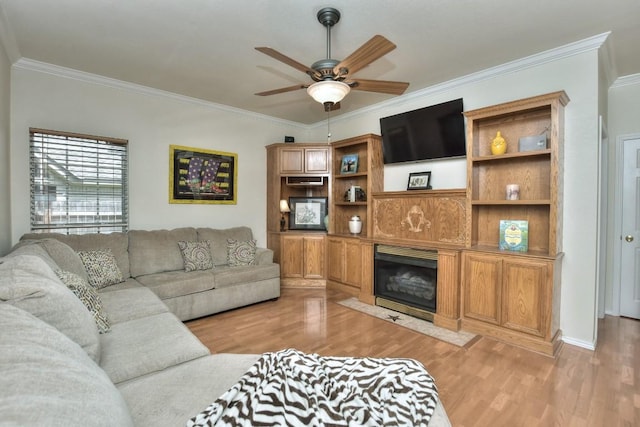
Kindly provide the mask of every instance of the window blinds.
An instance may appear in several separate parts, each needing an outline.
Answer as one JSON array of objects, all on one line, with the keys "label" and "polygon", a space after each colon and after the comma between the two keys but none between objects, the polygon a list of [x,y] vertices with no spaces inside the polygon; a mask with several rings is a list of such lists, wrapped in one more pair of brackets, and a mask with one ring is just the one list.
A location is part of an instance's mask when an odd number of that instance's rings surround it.
[{"label": "window blinds", "polygon": [[31,229],[35,232],[43,232],[52,231],[69,234],[81,234],[93,232],[105,233],[128,230],[128,142],[124,140],[37,129],[31,128],[30,134],[31,220]]}]

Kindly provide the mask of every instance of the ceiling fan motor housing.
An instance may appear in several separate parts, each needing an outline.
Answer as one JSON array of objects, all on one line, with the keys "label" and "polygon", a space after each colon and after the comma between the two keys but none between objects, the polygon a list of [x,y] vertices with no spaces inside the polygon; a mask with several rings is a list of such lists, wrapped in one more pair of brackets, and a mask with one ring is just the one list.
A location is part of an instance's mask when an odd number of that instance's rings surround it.
[{"label": "ceiling fan motor housing", "polygon": [[327,27],[331,27],[337,23],[340,19],[340,13],[337,9],[330,7],[326,7],[319,10],[317,14],[317,19],[323,26]]}]

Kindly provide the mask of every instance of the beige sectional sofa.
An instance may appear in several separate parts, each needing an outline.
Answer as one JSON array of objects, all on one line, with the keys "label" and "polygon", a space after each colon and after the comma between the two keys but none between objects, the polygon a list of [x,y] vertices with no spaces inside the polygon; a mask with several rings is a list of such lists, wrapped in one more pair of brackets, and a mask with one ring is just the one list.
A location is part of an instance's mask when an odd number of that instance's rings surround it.
[{"label": "beige sectional sofa", "polygon": [[[109,332],[100,333],[92,314],[76,295],[61,280],[56,272],[76,270],[78,276],[83,274],[81,260],[69,246],[55,239],[47,239],[36,242],[22,243],[8,255],[0,259],[0,426],[183,426],[189,418],[196,415],[234,384],[260,356],[253,355],[212,354],[188,329],[153,291],[129,276],[124,282],[98,290],[101,306],[110,324]],[[124,247],[118,252],[116,243],[122,244],[121,236],[105,236],[98,237],[101,247],[110,246],[118,256],[118,265],[127,272]],[[93,245],[83,240],[70,239],[85,250]],[[233,304],[215,306],[211,310],[232,308]]]},{"label": "beige sectional sofa", "polygon": [[[280,293],[280,272],[278,264],[273,263],[273,252],[265,248],[256,248],[253,265],[229,266],[227,258],[228,239],[245,242],[253,240],[251,228],[245,227],[222,229],[185,227],[171,230],[132,230],[126,233],[71,235],[53,234],[26,234],[20,240],[24,243],[53,238],[64,243],[76,251],[89,251],[109,249],[113,255],[124,281],[104,289],[111,290],[143,286],[153,291],[178,318],[184,321],[279,297]],[[186,272],[182,253],[178,242],[209,241],[213,268]],[[70,270],[82,274],[82,266],[72,265]],[[54,259],[63,257],[64,251],[57,253],[54,249],[52,255]]]},{"label": "beige sectional sofa", "polygon": [[[227,238],[250,236],[245,228],[231,230],[186,229],[145,232],[131,232],[127,235],[59,236],[54,239],[28,235],[6,256],[0,259],[0,426],[183,426],[236,383],[261,355],[212,354],[179,319],[195,317],[278,296],[280,288],[264,291],[260,287],[272,288],[277,266],[272,266],[269,250],[256,255],[257,271],[250,273],[251,266],[231,267],[223,264],[222,251],[211,250],[217,264],[213,269],[188,272],[179,269],[176,253],[165,246],[178,239],[218,235]],[[69,278],[77,278],[81,282],[91,280],[79,253],[106,249],[111,251],[122,277],[122,282],[98,289],[100,311],[108,321],[109,331],[99,329],[94,305],[88,305]],[[447,426],[451,425],[439,403],[429,426]],[[175,283],[182,292],[171,292],[169,283]],[[193,301],[199,294],[208,304]],[[136,256],[143,253],[151,255],[147,260]],[[257,295],[241,295],[255,290]],[[237,271],[238,278],[230,277]]]}]

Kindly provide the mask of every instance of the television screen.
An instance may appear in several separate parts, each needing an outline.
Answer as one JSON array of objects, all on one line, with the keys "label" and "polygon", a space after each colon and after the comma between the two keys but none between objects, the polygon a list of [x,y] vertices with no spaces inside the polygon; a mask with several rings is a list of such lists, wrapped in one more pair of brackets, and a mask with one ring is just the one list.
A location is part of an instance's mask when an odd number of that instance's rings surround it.
[{"label": "television screen", "polygon": [[402,113],[380,119],[383,152],[385,164],[457,157],[462,157],[466,155],[464,118],[463,113],[463,101],[461,97],[455,100]]}]

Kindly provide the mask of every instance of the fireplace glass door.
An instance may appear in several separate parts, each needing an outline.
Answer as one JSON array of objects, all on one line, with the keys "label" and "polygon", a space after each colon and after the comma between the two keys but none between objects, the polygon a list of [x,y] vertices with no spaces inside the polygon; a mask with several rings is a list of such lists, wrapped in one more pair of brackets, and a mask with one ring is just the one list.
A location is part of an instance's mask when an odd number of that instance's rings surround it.
[{"label": "fireplace glass door", "polygon": [[381,297],[395,302],[435,313],[437,300],[437,252],[404,248],[397,248],[384,245],[376,245],[374,261],[374,292],[376,297]]}]

